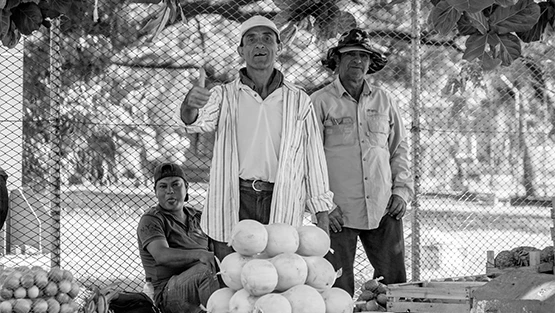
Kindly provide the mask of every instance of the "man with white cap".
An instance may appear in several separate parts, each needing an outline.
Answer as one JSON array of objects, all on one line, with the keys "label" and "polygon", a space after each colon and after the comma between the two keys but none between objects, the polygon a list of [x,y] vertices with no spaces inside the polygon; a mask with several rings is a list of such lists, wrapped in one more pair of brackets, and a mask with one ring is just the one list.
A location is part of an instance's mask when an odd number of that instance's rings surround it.
[{"label": "man with white cap", "polygon": [[232,229],[240,219],[254,219],[264,224],[275,223],[286,223],[297,227],[302,225],[305,209],[317,220],[317,226],[329,232],[328,211],[332,206],[333,195],[329,189],[328,176],[319,128],[310,98],[303,90],[284,80],[282,73],[275,68],[276,57],[281,50],[279,30],[272,21],[262,16],[253,16],[242,24],[240,30],[240,43],[236,51],[245,61],[247,67],[240,69],[240,75],[236,80],[210,90],[194,85],[181,105],[180,116],[189,132],[206,132],[215,131],[215,139],[208,192],[202,218],[202,227],[214,243],[214,253],[220,260],[234,250],[226,244],[230,239]]},{"label": "man with white cap", "polygon": [[331,188],[336,206],[329,215],[331,245],[333,252],[325,256],[337,269],[342,268],[342,274],[334,284],[354,295],[354,279],[353,266],[359,238],[374,269],[374,277],[383,276],[385,284],[405,282],[406,278],[403,229],[402,218],[406,211],[406,205],[413,193],[413,182],[410,167],[407,137],[399,109],[393,98],[383,90],[369,84],[365,75],[377,72],[386,65],[387,59],[381,50],[371,43],[369,34],[365,31],[355,28],[343,34],[340,38],[337,46],[330,49],[323,64],[338,74],[334,81],[311,95],[323,136]]}]

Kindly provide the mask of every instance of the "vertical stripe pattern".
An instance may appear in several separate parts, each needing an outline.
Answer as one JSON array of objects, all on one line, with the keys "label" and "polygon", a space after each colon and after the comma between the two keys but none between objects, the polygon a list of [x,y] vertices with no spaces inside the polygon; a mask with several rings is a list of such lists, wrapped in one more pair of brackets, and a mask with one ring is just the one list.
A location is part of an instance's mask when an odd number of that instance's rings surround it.
[{"label": "vertical stripe pattern", "polygon": [[[280,92],[283,92],[283,102],[282,139],[280,145],[280,157],[271,207],[270,223],[286,223],[295,226],[302,225],[305,209],[314,214],[331,209],[333,205],[333,195],[329,189],[328,175],[321,136],[312,104],[307,94],[292,84],[285,82]],[[232,228],[238,223],[239,200],[239,186],[237,136],[236,130],[237,124],[238,85],[240,81],[238,79],[228,84],[215,87],[207,105],[201,110],[196,122],[186,126],[187,132],[203,132],[216,131],[212,163],[210,171],[210,182],[201,223],[204,230],[212,239],[225,242],[229,241]]]}]

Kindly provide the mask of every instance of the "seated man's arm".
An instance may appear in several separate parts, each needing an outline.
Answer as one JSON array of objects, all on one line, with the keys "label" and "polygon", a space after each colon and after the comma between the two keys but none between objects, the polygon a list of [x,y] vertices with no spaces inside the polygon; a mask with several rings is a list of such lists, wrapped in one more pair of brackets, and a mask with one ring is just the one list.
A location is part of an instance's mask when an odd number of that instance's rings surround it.
[{"label": "seated man's arm", "polygon": [[167,240],[165,236],[164,223],[160,218],[150,214],[145,214],[140,219],[137,232],[139,240],[140,248],[147,251],[153,258],[157,265],[173,268],[186,268],[196,262],[200,262],[208,265],[214,267],[213,262],[214,260],[213,253],[207,250],[201,249],[170,248]]},{"label": "seated man's arm", "polygon": [[166,240],[164,239],[157,239],[149,243],[146,248],[153,257],[158,265],[177,268],[185,267],[198,261],[205,264],[210,267],[213,267],[214,258],[214,254],[210,251],[199,249],[184,250],[182,249],[170,248]]}]

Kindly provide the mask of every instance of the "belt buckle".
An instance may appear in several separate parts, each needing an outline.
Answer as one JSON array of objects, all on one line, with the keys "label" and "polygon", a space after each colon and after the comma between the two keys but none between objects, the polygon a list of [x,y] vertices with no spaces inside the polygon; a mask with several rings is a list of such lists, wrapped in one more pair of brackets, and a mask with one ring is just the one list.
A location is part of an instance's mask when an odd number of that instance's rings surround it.
[{"label": "belt buckle", "polygon": [[255,186],[256,181],[259,181],[257,180],[253,180],[251,185],[253,190],[257,191],[255,192],[259,192],[263,191],[261,189],[257,189]]}]

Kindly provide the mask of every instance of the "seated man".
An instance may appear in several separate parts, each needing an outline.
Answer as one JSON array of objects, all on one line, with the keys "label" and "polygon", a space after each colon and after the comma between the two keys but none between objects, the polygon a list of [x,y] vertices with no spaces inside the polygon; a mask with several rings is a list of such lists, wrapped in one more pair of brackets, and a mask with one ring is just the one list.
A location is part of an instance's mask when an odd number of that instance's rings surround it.
[{"label": "seated man", "polygon": [[139,250],[147,281],[151,281],[154,288],[154,302],[163,313],[202,312],[200,305],[206,306],[208,298],[219,287],[214,260],[214,254],[208,250],[208,238],[200,228],[200,222],[201,212],[184,205],[188,198],[188,183],[185,178],[183,170],[176,164],[166,163],[157,166],[154,173],[154,186],[158,204],[144,213],[139,222],[137,232]]}]

